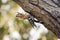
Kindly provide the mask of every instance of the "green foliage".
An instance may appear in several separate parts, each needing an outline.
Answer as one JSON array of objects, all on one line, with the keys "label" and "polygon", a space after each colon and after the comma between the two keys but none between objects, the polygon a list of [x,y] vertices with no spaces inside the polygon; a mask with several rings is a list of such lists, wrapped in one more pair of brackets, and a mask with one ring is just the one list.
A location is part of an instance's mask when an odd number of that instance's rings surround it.
[{"label": "green foliage", "polygon": [[49,31],[46,36],[47,38],[47,40],[54,40],[55,37],[55,40],[57,40],[57,37],[50,31]]}]

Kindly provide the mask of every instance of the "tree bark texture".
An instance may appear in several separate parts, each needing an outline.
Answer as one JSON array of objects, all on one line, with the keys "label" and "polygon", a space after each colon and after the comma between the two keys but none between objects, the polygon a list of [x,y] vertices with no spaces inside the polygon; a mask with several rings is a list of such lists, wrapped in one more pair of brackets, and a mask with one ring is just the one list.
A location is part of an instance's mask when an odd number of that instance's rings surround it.
[{"label": "tree bark texture", "polygon": [[60,0],[12,0],[14,1],[22,7],[23,9],[34,17],[38,19],[39,21],[43,21],[43,23],[47,29],[51,30],[59,39],[60,37]]}]

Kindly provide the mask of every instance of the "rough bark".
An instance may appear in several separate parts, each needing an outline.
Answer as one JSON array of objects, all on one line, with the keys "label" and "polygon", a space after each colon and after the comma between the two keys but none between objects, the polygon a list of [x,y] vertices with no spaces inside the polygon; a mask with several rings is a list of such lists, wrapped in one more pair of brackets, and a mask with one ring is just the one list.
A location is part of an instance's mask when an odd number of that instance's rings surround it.
[{"label": "rough bark", "polygon": [[27,12],[36,18],[40,21],[44,21],[43,22],[46,28],[50,30],[59,38],[60,38],[60,2],[59,4],[60,1],[58,0],[12,0],[14,1],[18,4]]}]

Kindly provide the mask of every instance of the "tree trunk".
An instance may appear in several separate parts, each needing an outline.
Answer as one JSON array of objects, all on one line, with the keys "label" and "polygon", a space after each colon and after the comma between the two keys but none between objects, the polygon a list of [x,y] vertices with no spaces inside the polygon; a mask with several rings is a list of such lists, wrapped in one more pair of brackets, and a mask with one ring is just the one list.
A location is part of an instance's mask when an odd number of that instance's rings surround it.
[{"label": "tree trunk", "polygon": [[43,21],[43,23],[47,29],[51,30],[59,39],[60,37],[60,2],[59,4],[60,1],[58,0],[12,0],[14,1],[22,7],[23,9],[34,17],[38,19],[39,21]]}]

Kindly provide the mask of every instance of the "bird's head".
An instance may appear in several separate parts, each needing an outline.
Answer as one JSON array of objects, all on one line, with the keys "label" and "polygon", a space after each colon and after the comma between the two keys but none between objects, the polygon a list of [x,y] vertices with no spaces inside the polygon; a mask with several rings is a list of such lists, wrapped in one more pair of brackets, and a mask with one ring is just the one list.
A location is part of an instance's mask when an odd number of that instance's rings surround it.
[{"label": "bird's head", "polygon": [[31,17],[31,15],[27,15],[22,13],[17,12],[19,13],[16,15],[16,17],[24,19],[27,19]]},{"label": "bird's head", "polygon": [[27,17],[23,14],[18,12],[19,13],[15,16],[19,18],[25,19]]}]

